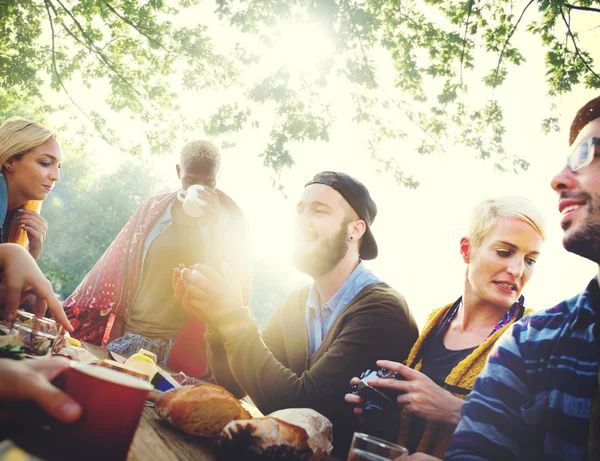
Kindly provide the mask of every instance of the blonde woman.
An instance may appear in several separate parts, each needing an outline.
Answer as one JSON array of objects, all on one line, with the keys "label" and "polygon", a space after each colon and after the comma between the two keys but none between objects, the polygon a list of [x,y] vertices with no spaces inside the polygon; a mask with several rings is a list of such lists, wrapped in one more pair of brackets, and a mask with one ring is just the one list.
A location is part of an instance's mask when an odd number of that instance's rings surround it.
[{"label": "blonde woman", "polygon": [[0,243],[14,243],[27,247],[30,254],[37,259],[41,253],[48,226],[46,220],[39,214],[41,205],[60,178],[60,170],[62,159],[62,151],[57,139],[56,132],[37,123],[18,117],[13,117],[6,120],[0,127]]},{"label": "blonde woman", "polygon": [[[475,209],[467,235],[460,240],[460,253],[467,266],[463,294],[458,300],[432,312],[424,329],[410,352],[406,365],[383,360],[378,362],[378,366],[397,372],[403,379],[375,379],[367,383],[373,387],[392,391],[401,410],[400,419],[393,431],[397,436],[397,442],[407,447],[410,452],[422,452],[442,458],[460,418],[462,406],[487,360],[487,356],[495,342],[514,322],[531,311],[523,306],[522,290],[532,276],[545,236],[540,212],[529,200],[519,197],[501,197],[483,202]],[[358,395],[348,394],[345,400],[356,405],[355,413],[362,414],[363,401]],[[358,378],[353,378],[351,384],[358,384]]]}]

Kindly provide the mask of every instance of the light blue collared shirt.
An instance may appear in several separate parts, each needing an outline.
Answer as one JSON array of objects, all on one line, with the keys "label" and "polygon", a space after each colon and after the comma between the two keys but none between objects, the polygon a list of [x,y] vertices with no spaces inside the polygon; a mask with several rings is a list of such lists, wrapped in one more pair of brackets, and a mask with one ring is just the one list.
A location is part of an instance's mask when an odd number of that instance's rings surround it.
[{"label": "light blue collared shirt", "polygon": [[328,330],[344,309],[352,300],[365,286],[382,282],[364,265],[362,260],[359,264],[344,282],[333,296],[323,305],[319,306],[319,294],[314,282],[311,288],[306,303],[306,316],[308,333],[309,349],[309,356],[312,356],[321,344]]}]

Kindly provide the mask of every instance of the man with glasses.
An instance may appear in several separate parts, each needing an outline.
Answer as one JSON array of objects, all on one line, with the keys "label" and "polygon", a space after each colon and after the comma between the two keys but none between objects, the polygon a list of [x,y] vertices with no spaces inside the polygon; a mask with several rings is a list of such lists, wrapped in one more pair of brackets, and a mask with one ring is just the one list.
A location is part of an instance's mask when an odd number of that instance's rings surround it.
[{"label": "man with glasses", "polygon": [[[446,455],[445,460],[600,460],[599,360],[600,350],[600,291],[598,277],[594,278],[582,293],[548,310],[531,315],[515,325],[497,345],[462,410],[462,417]],[[558,207],[562,215],[561,226],[564,232],[563,245],[569,251],[600,264],[600,96],[589,102],[579,110],[571,126],[569,142],[571,147],[566,166],[552,180],[551,186],[559,195]]]}]

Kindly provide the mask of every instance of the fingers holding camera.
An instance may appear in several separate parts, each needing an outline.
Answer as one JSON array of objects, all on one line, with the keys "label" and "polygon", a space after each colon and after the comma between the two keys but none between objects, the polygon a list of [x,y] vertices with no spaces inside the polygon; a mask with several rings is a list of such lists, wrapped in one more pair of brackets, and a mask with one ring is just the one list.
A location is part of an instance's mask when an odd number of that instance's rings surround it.
[{"label": "fingers holding camera", "polygon": [[368,382],[370,386],[391,389],[400,393],[397,397],[398,404],[421,418],[431,421],[458,424],[461,410],[464,401],[456,397],[438,385],[424,374],[399,363],[388,361],[378,361],[376,365],[400,373],[406,380],[390,379],[379,379]]}]

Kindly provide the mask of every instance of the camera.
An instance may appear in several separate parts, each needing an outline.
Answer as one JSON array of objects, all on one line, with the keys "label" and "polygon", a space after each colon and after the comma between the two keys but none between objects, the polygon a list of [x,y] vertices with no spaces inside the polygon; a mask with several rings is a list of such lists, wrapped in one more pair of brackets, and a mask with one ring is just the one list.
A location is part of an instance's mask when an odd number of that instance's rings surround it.
[{"label": "camera", "polygon": [[363,417],[368,424],[374,426],[378,426],[391,419],[398,407],[396,403],[396,398],[401,392],[388,389],[377,389],[367,384],[368,381],[376,379],[389,379],[406,380],[400,373],[381,368],[375,371],[368,369],[360,375],[360,382],[352,388],[353,394],[360,396],[364,400],[363,413]]}]

